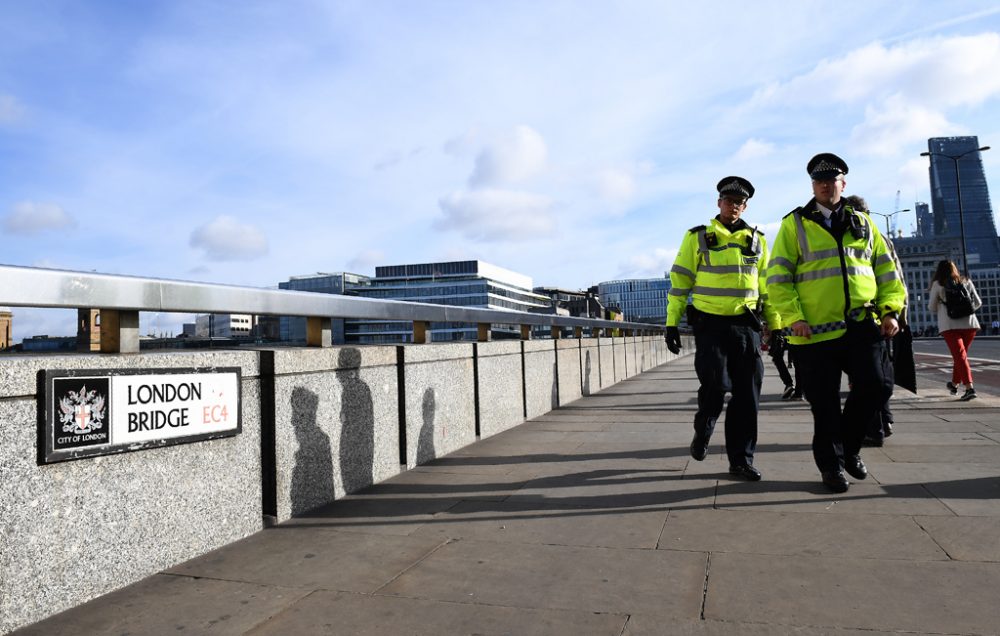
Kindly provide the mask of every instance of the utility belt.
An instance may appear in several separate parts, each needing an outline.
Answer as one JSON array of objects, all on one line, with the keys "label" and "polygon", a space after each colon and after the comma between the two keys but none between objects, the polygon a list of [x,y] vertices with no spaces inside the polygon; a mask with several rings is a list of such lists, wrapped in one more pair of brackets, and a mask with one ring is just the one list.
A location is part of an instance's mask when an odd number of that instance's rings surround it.
[{"label": "utility belt", "polygon": [[761,319],[757,312],[745,307],[744,313],[736,315],[728,316],[713,314],[702,311],[696,308],[692,303],[687,306],[687,316],[688,324],[694,329],[704,325],[715,324],[723,324],[743,326],[749,327],[759,332],[763,329],[763,324]]}]

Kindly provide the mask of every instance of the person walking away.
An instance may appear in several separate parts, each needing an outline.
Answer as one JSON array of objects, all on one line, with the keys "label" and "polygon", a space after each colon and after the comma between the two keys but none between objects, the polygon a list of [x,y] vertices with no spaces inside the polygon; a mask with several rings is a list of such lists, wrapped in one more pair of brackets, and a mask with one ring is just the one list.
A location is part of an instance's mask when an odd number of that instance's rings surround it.
[{"label": "person walking away", "polygon": [[[887,387],[887,396],[882,406],[871,419],[862,442],[862,446],[882,447],[886,438],[892,435],[893,431],[894,416],[891,409],[891,398],[894,391],[895,374],[894,367],[890,365],[886,379]],[[855,211],[863,212],[870,217],[869,207],[865,199],[858,195],[842,197],[846,204],[850,205]],[[901,264],[890,236],[883,237],[896,267],[897,273],[901,280],[905,280]],[[904,296],[904,306],[899,313],[898,320],[901,332],[905,327],[907,300]],[[892,340],[887,343],[890,348],[890,358],[892,358]]]},{"label": "person walking away", "polygon": [[761,480],[761,473],[754,467],[760,391],[763,377],[760,309],[771,328],[780,328],[780,319],[767,300],[766,276],[769,253],[764,235],[741,218],[755,189],[746,178],[730,175],[717,184],[719,213],[705,225],[696,226],[685,233],[670,274],[671,286],[667,302],[666,337],[668,349],[674,353],[680,352],[679,324],[685,311],[695,338],[695,368],[700,385],[690,453],[697,462],[705,459],[716,422],[723,408],[726,389],[731,391],[725,422],[725,441],[730,474],[751,481]]},{"label": "person walking away", "polygon": [[[886,399],[891,364],[885,340],[898,332],[897,314],[904,306],[905,289],[885,242],[871,218],[842,201],[849,166],[833,153],[820,153],[806,163],[814,197],[782,218],[769,265],[767,290],[785,328],[789,344],[795,346],[795,363],[801,365],[805,396],[810,405],[814,422],[812,451],[824,485],[833,492],[846,492],[850,484],[843,471],[862,481],[869,473],[859,454],[867,425]],[[846,401],[841,406],[840,391],[843,372],[852,380]]]},{"label": "person walking away", "polygon": [[947,344],[953,360],[952,380],[945,385],[953,396],[957,393],[959,384],[967,388],[960,399],[966,401],[977,398],[968,357],[968,350],[980,327],[976,312],[982,305],[982,301],[971,280],[961,276],[955,263],[949,260],[943,260],[939,262],[928,292],[930,312],[936,312],[939,332]]}]

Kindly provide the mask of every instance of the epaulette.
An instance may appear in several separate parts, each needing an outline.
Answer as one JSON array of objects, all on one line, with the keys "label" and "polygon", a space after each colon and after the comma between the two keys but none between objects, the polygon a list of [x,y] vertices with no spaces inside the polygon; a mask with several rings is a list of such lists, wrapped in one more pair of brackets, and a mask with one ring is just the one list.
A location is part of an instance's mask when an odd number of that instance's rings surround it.
[{"label": "epaulette", "polygon": [[696,233],[706,229],[706,225],[699,225],[689,229],[688,232]]}]

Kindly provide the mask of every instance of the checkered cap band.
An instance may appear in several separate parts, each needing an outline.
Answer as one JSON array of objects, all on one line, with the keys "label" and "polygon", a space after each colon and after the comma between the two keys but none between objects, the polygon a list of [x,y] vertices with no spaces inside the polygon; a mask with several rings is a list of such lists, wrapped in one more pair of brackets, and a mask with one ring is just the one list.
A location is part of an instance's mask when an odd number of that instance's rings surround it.
[{"label": "checkered cap band", "polygon": [[720,194],[736,194],[745,198],[749,198],[749,193],[744,186],[737,181],[734,180],[724,184],[720,190]]}]

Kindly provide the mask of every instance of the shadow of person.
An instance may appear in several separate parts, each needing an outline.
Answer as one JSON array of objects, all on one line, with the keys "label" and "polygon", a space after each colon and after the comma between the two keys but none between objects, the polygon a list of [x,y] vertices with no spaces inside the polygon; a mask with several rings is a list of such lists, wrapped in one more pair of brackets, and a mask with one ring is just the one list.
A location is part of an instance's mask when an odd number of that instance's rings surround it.
[{"label": "shadow of person", "polygon": [[585,353],[585,360],[583,386],[583,395],[591,395],[591,381],[590,379],[592,370],[591,353],[588,349]]},{"label": "shadow of person", "polygon": [[341,404],[340,415],[341,429],[339,445],[339,466],[343,488],[346,493],[351,493],[371,485],[374,481],[374,424],[373,402],[370,388],[360,377],[361,354],[357,348],[343,348],[339,354],[336,376],[341,386]]},{"label": "shadow of person", "polygon": [[333,477],[333,465],[329,436],[317,425],[317,413],[319,400],[315,393],[301,387],[296,387],[292,392],[290,402],[292,412],[291,419],[298,446],[294,456],[294,464],[291,481],[290,504],[291,514],[295,515],[333,500],[335,495]]},{"label": "shadow of person", "polygon": [[435,400],[435,392],[433,388],[427,388],[423,394],[422,407],[422,424],[418,439],[416,455],[416,464],[420,465],[432,460],[436,457],[435,446],[435,437],[434,424],[436,407]]}]

